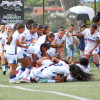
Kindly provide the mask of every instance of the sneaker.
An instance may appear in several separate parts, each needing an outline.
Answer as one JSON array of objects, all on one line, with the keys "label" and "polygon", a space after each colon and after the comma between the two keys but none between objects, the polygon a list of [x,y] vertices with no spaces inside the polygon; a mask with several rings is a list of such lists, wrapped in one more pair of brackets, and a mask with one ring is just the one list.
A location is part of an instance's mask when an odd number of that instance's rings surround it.
[{"label": "sneaker", "polygon": [[17,79],[16,79],[13,81],[9,80],[9,83],[12,84],[17,84],[21,82]]},{"label": "sneaker", "polygon": [[23,78],[19,81],[22,83],[30,83],[30,80]]},{"label": "sneaker", "polygon": [[48,81],[48,79],[41,79],[40,78],[39,83],[47,83]]},{"label": "sneaker", "polygon": [[6,71],[3,71],[3,75],[6,75]]}]

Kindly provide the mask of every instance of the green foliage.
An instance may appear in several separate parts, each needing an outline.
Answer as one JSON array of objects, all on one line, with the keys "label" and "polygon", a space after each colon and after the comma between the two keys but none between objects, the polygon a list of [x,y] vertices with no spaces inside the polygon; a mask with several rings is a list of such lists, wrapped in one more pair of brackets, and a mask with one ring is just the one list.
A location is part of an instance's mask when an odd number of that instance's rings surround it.
[{"label": "green foliage", "polygon": [[[25,6],[32,6],[30,7],[38,6],[42,6],[43,0],[26,0],[25,2]],[[46,3],[46,0],[45,1]]]},{"label": "green foliage", "polygon": [[[96,7],[97,13],[99,10],[99,6],[100,6],[99,2],[96,3]],[[90,7],[94,9],[94,3],[91,3]]]}]

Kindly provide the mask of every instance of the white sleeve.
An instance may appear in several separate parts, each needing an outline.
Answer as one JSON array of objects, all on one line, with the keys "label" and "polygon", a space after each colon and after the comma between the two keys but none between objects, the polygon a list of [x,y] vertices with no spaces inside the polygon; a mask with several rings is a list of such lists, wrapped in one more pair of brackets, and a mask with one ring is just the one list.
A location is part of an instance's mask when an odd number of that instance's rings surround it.
[{"label": "white sleeve", "polygon": [[45,43],[45,36],[44,35],[39,38],[38,39],[36,43],[36,44],[40,45],[44,43]]},{"label": "white sleeve", "polygon": [[69,74],[66,79],[66,81],[70,82],[75,81],[74,77],[73,77]]},{"label": "white sleeve", "polygon": [[1,44],[5,44],[5,38],[2,38],[1,43]]},{"label": "white sleeve", "polygon": [[84,32],[83,30],[81,34],[86,35],[87,28],[86,30],[85,28]]}]

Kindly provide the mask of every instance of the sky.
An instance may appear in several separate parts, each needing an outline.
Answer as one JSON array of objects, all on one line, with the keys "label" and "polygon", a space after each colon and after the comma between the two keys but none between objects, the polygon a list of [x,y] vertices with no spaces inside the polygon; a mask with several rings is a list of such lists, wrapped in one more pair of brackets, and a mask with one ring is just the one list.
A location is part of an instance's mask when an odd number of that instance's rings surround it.
[{"label": "sky", "polygon": [[[94,0],[89,0],[92,2],[94,2]],[[99,2],[99,0],[96,0],[96,2]]]}]

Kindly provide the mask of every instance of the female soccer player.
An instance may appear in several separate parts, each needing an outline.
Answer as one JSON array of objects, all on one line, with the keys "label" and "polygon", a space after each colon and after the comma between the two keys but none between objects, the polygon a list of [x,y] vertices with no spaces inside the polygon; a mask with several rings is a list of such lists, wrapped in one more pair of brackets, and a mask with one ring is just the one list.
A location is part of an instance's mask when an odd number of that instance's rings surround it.
[{"label": "female soccer player", "polygon": [[90,28],[91,29],[87,29],[85,30],[80,34],[72,34],[68,36],[84,36],[82,35],[86,36],[85,35],[88,37],[87,40],[87,45],[85,46],[85,50],[84,54],[88,59],[90,62],[90,58],[92,54],[93,56],[93,61],[99,70],[100,70],[99,65],[98,58],[97,49],[99,48],[97,48],[99,44],[99,32],[97,30],[97,26],[94,24],[92,24]]},{"label": "female soccer player", "polygon": [[[12,30],[12,27],[10,26],[9,25],[6,29],[6,34],[7,35],[3,36],[1,43],[2,44],[1,47],[2,51],[1,64],[2,62],[3,75],[7,74],[6,73],[6,51],[9,46],[6,44],[7,40],[7,39],[9,35]],[[8,67],[8,69],[9,69],[9,68]]]},{"label": "female soccer player", "polygon": [[17,47],[19,47],[26,48],[27,50],[28,46],[21,45],[19,41],[20,37],[20,34],[24,32],[25,28],[26,27],[22,24],[18,24],[17,29],[12,31],[10,34],[10,37],[8,39],[7,44],[9,44],[9,47],[6,52],[7,54],[7,59],[9,63],[10,67],[9,75],[10,77],[10,81],[8,82],[12,83],[16,83],[16,74],[14,73],[16,73],[17,59]]}]

